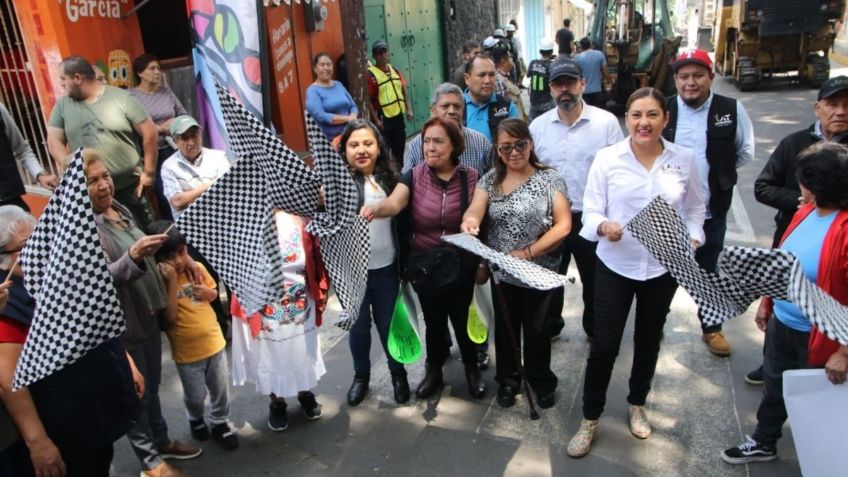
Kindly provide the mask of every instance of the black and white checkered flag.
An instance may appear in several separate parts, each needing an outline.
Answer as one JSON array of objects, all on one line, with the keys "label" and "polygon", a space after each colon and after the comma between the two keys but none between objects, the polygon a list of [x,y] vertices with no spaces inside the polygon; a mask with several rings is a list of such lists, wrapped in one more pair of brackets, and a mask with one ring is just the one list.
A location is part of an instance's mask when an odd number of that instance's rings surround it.
[{"label": "black and white checkered flag", "polygon": [[570,278],[556,273],[532,262],[524,260],[496,251],[485,245],[476,237],[469,234],[462,233],[451,235],[443,236],[442,240],[474,254],[500,267],[500,270],[530,288],[541,290],[548,290],[560,287],[573,282]]},{"label": "black and white checkered flag", "polygon": [[795,303],[810,321],[830,338],[844,345],[848,343],[848,307],[843,306],[806,278],[797,257],[784,250],[741,247],[726,247],[719,259],[720,275],[705,271],[697,263],[689,245],[688,233],[677,211],[661,198],[657,197],[625,226],[672,275],[700,307],[702,323],[707,326],[717,325],[746,311],[750,304],[763,295]]},{"label": "black and white checkered flag", "polygon": [[757,297],[736,287],[728,280],[706,271],[699,266],[695,260],[688,232],[678,212],[658,195],[624,226],[677,281],[679,285],[686,290],[701,309],[702,320],[705,325],[715,325],[743,313]]},{"label": "black and white checkered flag", "polygon": [[35,314],[15,372],[13,390],[27,386],[73,363],[93,349],[108,340],[120,336],[125,328],[125,320],[95,224],[82,163],[82,151],[78,150],[40,218],[21,255],[21,264],[24,271],[26,288],[36,301]]},{"label": "black and white checkered flag", "polygon": [[758,296],[765,295],[777,299],[790,301],[796,305],[812,324],[831,339],[848,346],[848,307],[842,305],[805,276],[800,262],[796,256],[786,250],[739,247],[726,247],[719,259],[720,271],[739,287]]},{"label": "black and white checkered flag", "polygon": [[279,247],[272,209],[276,207],[292,214],[310,216],[315,213],[320,182],[318,176],[294,153],[220,85],[216,84],[219,99],[232,150],[239,158],[228,173],[223,176],[182,214],[177,223],[179,229],[191,244],[199,250],[236,294],[248,314],[254,313],[266,304],[282,299],[283,290],[283,258]]},{"label": "black and white checkered flag", "polygon": [[326,136],[311,116],[306,112],[307,132],[316,170],[324,187],[325,201],[325,211],[315,214],[306,228],[309,232],[319,237],[320,250],[332,284],[342,306],[345,311],[337,325],[344,329],[349,329],[357,318],[359,307],[365,295],[368,271],[368,261],[370,253],[370,243],[367,221],[358,216],[358,189],[348,168],[341,154],[334,150]]}]

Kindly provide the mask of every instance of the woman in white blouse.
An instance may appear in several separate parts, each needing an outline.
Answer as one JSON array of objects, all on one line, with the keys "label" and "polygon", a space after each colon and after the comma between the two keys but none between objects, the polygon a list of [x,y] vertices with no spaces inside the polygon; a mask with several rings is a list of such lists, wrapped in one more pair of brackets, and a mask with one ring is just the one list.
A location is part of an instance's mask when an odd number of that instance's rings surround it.
[{"label": "woman in white blouse", "polygon": [[641,88],[632,94],[627,102],[626,121],[629,137],[598,152],[590,170],[584,196],[583,237],[597,242],[598,267],[596,272],[594,337],[585,373],[582,422],[579,429],[568,445],[567,453],[574,458],[586,455],[598,433],[598,420],[604,408],[609,381],[634,296],[636,300],[634,350],[628,396],[630,432],[637,438],[646,439],[652,432],[644,408],[656,367],[663,327],[677,286],[676,281],[623,226],[659,194],[682,215],[694,249],[702,243],[705,205],[699,186],[698,171],[692,151],[662,139],[661,134],[668,121],[665,98],[657,89]]}]

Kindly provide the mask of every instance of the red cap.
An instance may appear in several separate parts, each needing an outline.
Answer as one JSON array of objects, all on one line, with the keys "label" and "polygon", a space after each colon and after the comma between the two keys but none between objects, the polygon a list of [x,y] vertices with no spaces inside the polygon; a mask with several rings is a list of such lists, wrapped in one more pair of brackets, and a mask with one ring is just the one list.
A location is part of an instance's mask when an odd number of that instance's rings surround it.
[{"label": "red cap", "polygon": [[672,71],[676,73],[679,68],[688,64],[697,64],[706,67],[710,72],[713,68],[713,64],[707,52],[699,49],[693,49],[689,50],[683,51],[671,65]]}]

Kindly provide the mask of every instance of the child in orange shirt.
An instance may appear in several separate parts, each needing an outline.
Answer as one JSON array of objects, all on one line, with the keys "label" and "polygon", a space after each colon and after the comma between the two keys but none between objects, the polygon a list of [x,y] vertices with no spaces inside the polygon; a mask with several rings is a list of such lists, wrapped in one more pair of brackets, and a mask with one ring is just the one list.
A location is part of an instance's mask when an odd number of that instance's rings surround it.
[{"label": "child in orange shirt", "polygon": [[[225,340],[213,309],[209,303],[217,297],[217,285],[202,264],[197,264],[202,274],[203,285],[193,284],[186,273],[186,268],[191,259],[188,255],[186,241],[176,229],[167,232],[168,237],[156,254],[159,269],[167,288],[169,299],[166,317],[168,321],[167,334],[176,366],[184,391],[184,399],[192,435],[195,439],[204,440],[209,438],[210,430],[204,418],[205,402],[208,390],[211,407],[208,421],[211,426],[211,437],[225,449],[233,449],[239,446],[238,436],[228,426],[229,402],[229,375]],[[166,232],[172,223],[167,221],[158,221],[150,226],[150,233],[162,234]]]}]

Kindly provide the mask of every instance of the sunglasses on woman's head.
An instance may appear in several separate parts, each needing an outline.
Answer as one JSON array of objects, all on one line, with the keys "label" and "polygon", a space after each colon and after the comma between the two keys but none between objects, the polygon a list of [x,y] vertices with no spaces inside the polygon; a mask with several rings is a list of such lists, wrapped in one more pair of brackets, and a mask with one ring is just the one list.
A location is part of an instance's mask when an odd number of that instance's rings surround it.
[{"label": "sunglasses on woman's head", "polygon": [[497,149],[499,153],[506,155],[512,154],[513,149],[520,153],[525,151],[529,143],[528,139],[523,140],[519,140],[514,143],[506,143],[498,145]]}]

